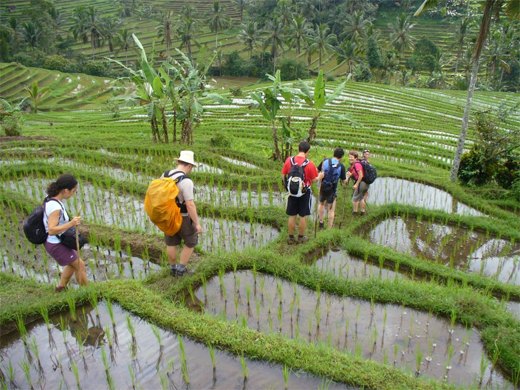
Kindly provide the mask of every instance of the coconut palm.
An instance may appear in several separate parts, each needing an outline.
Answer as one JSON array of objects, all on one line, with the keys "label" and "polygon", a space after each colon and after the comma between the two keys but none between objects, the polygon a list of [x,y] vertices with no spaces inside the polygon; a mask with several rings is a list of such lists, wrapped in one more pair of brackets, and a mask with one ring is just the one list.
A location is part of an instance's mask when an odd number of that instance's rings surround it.
[{"label": "coconut palm", "polygon": [[[502,11],[509,17],[515,19],[520,19],[520,2],[517,0],[486,0],[484,6],[478,37],[475,43],[472,59],[471,73],[467,96],[458,143],[450,173],[450,181],[456,181],[464,148],[473,96],[478,74],[480,58],[482,50],[486,41],[493,15],[499,15]],[[425,10],[437,6],[439,0],[425,0],[414,14],[416,16],[420,14]]]},{"label": "coconut palm", "polygon": [[275,12],[284,30],[288,28],[292,22],[294,15],[293,8],[289,0],[279,0],[276,5]]},{"label": "coconut palm", "polygon": [[172,18],[174,13],[170,10],[164,14],[160,23],[156,28],[157,30],[157,37],[162,38],[161,43],[165,43],[166,53],[168,56],[172,45],[173,35],[173,23]]},{"label": "coconut palm", "polygon": [[391,30],[390,39],[391,43],[396,50],[402,55],[404,51],[410,49],[410,50],[414,48],[414,39],[411,34],[411,30],[416,25],[410,22],[410,17],[405,14],[400,14],[396,19],[394,24],[388,24]]},{"label": "coconut palm", "polygon": [[244,9],[246,5],[247,1],[245,0],[235,0],[235,3],[238,5],[240,13],[240,21],[242,24],[243,20],[243,17]]},{"label": "coconut palm", "polygon": [[260,37],[260,31],[257,22],[251,20],[244,24],[241,25],[241,30],[239,31],[238,38],[247,48],[249,50],[250,58],[252,57],[253,50],[257,45],[259,41]]},{"label": "coconut palm", "polygon": [[31,21],[27,21],[22,24],[22,36],[25,42],[32,48],[34,48],[38,46],[41,37],[43,32],[39,25]]},{"label": "coconut palm", "polygon": [[325,24],[323,23],[318,25],[310,36],[311,44],[315,49],[318,53],[319,59],[318,64],[320,69],[322,65],[322,61],[324,53],[334,51],[335,45],[337,41],[337,38],[335,34],[330,33],[330,28]]},{"label": "coconut palm", "polygon": [[456,54],[455,73],[459,72],[458,71],[459,65],[464,47],[465,41],[469,32],[469,29],[472,23],[473,18],[470,16],[465,16],[459,20],[456,33],[455,32],[456,50]]},{"label": "coconut palm", "polygon": [[345,62],[348,64],[348,69],[347,74],[352,73],[354,65],[362,61],[361,55],[361,51],[357,45],[355,41],[351,40],[345,39],[335,48],[336,59],[338,64]]},{"label": "coconut palm", "polygon": [[187,5],[182,8],[181,13],[178,30],[177,31],[180,37],[181,43],[180,48],[184,47],[190,59],[192,58],[192,44],[195,40],[194,37],[195,29],[197,24],[197,20],[195,17],[195,9],[191,5]]},{"label": "coconut palm", "polygon": [[215,33],[215,50],[218,46],[218,33],[229,26],[229,19],[220,5],[220,1],[213,1],[213,9],[210,13],[207,21],[209,25],[211,31]]},{"label": "coconut palm", "polygon": [[33,113],[37,113],[38,111],[39,106],[44,96],[49,92],[49,88],[47,87],[41,88],[39,87],[37,82],[33,82],[31,86],[30,87],[26,87],[25,90],[28,94],[28,98],[31,105],[31,109]]},{"label": "coconut palm", "polygon": [[88,42],[88,31],[86,17],[86,9],[83,5],[73,10],[72,19],[72,25],[70,29],[72,33],[75,40],[80,39],[84,44]]},{"label": "coconut palm", "polygon": [[116,34],[115,39],[115,43],[117,47],[125,52],[125,64],[127,63],[128,49],[132,46],[134,41],[133,40],[132,36],[128,29],[122,29]]},{"label": "coconut palm", "polygon": [[265,48],[270,47],[270,51],[273,61],[273,69],[276,70],[276,61],[280,49],[283,50],[283,46],[285,41],[285,37],[283,32],[283,28],[282,24],[278,18],[274,18],[266,24],[264,31],[266,32],[266,36],[263,43]]},{"label": "coconut palm", "polygon": [[358,44],[367,37],[367,30],[372,23],[372,18],[366,17],[364,12],[360,10],[356,10],[351,14],[347,14],[346,18],[344,23],[343,36],[349,39],[354,41]]},{"label": "coconut palm", "polygon": [[120,20],[114,17],[105,17],[101,19],[100,26],[100,32],[103,39],[108,43],[109,51],[112,53],[114,50],[114,43],[119,27],[121,23]]},{"label": "coconut palm", "polygon": [[289,27],[288,37],[290,41],[291,46],[296,46],[296,51],[298,55],[301,53],[301,47],[304,40],[308,34],[311,27],[310,23],[307,20],[303,15],[297,15],[293,17],[293,18]]}]

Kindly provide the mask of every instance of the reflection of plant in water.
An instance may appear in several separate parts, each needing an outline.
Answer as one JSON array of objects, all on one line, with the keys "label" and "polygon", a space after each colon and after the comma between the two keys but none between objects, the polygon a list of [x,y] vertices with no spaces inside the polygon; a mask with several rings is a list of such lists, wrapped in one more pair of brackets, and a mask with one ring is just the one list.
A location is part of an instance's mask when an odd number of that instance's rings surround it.
[{"label": "reflection of plant in water", "polygon": [[182,373],[183,379],[186,384],[189,384],[190,382],[189,374],[187,364],[185,348],[184,343],[182,338],[179,334],[177,337],[179,346],[180,354],[181,371]]}]

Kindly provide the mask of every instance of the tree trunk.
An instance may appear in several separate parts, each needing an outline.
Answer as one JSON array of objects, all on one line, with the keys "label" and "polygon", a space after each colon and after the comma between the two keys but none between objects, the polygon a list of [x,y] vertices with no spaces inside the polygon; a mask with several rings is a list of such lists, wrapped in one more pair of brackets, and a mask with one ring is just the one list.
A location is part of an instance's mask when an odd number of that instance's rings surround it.
[{"label": "tree trunk", "polygon": [[316,137],[317,133],[316,133],[318,118],[319,120],[319,115],[317,115],[313,117],[310,129],[309,128],[308,138],[307,140],[309,143],[313,141]]},{"label": "tree trunk", "polygon": [[173,111],[173,141],[171,142],[176,143],[177,141],[177,116],[175,108]]},{"label": "tree trunk", "polygon": [[486,39],[491,21],[493,7],[496,1],[497,0],[487,0],[485,6],[479,32],[478,38],[476,42],[472,58],[472,67],[470,81],[468,89],[467,99],[462,122],[461,131],[459,137],[457,148],[450,173],[450,179],[452,182],[456,181],[464,148],[464,145],[466,137],[473,95],[477,79],[479,65],[480,55]]},{"label": "tree trunk", "polygon": [[158,142],[157,141],[157,134],[158,132],[157,127],[157,123],[155,115],[151,117],[150,122],[152,134],[152,138],[154,143]]},{"label": "tree trunk", "polygon": [[278,141],[277,129],[273,122],[272,130],[273,138],[273,144],[274,148],[273,153],[273,159],[274,161],[278,161],[281,160],[281,153],[279,148]]},{"label": "tree trunk", "polygon": [[163,133],[164,137],[164,141],[166,144],[169,143],[168,134],[168,129],[167,120],[164,108],[161,109],[162,123]]},{"label": "tree trunk", "polygon": [[191,120],[187,119],[185,119],[181,122],[182,124],[182,129],[181,142],[185,144],[191,144],[192,140],[192,134],[191,136],[192,129],[192,125]]}]

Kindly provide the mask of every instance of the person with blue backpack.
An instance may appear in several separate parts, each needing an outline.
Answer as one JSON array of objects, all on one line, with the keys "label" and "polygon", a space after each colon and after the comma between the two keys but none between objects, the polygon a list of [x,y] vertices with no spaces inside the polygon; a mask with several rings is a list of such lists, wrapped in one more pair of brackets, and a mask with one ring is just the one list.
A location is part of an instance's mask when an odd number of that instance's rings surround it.
[{"label": "person with blue backpack", "polygon": [[319,228],[324,229],[324,218],[325,210],[327,210],[328,227],[332,229],[334,222],[338,182],[340,181],[345,184],[347,181],[345,166],[341,162],[341,160],[344,156],[344,150],[339,147],[334,150],[332,158],[325,159],[319,164],[318,169],[320,173],[317,179],[321,181],[319,196],[318,216],[319,220]]},{"label": "person with blue backpack", "polygon": [[[306,141],[300,142],[297,155],[287,158],[281,171],[283,183],[287,190],[289,196],[287,201],[286,214],[289,216],[288,221],[288,244],[290,245],[307,241],[305,234],[306,228],[306,217],[311,214],[311,185],[313,181],[317,180],[318,174],[317,168],[312,161],[307,158],[311,145]],[[298,238],[293,237],[296,229],[296,217],[300,215],[298,230]]]}]

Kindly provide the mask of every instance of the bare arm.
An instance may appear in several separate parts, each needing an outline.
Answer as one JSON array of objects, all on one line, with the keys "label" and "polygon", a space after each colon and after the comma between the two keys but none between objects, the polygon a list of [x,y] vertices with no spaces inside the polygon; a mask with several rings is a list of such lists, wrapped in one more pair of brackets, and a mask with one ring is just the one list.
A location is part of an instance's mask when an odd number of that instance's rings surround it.
[{"label": "bare arm", "polygon": [[197,211],[196,206],[193,200],[187,200],[189,201],[185,201],[185,203],[187,210],[189,216],[195,226],[197,233],[202,233],[202,227],[201,227]]},{"label": "bare arm", "polygon": [[79,225],[81,220],[81,216],[77,216],[68,222],[62,225],[58,225],[60,216],[60,210],[56,210],[48,216],[48,235],[57,235],[61,234],[70,228]]}]

